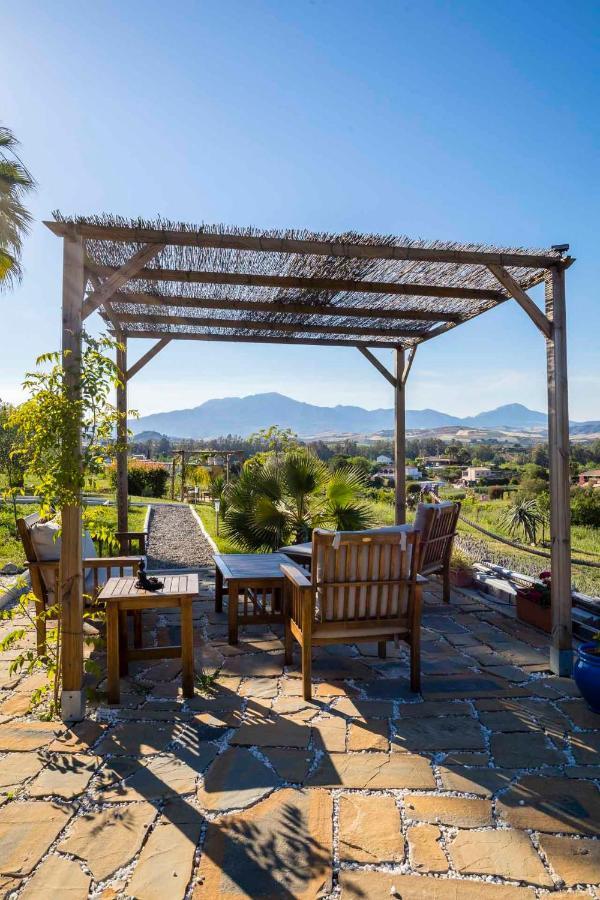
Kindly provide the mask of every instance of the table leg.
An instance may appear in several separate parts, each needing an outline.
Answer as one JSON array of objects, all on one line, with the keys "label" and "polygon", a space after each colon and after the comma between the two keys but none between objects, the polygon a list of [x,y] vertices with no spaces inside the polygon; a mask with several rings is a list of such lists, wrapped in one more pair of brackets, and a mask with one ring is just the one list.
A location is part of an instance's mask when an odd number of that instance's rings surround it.
[{"label": "table leg", "polygon": [[120,699],[119,672],[119,611],[117,605],[109,602],[107,605],[107,658],[108,702],[111,704],[118,704]]},{"label": "table leg", "polygon": [[119,622],[118,626],[119,630],[119,672],[120,676],[124,676],[128,675],[128,623],[127,612],[123,610],[119,610]]},{"label": "table leg", "polygon": [[182,688],[184,697],[189,698],[194,697],[194,657],[192,597],[182,598],[180,602],[181,616],[182,680]]},{"label": "table leg", "polygon": [[230,645],[236,645],[238,642],[238,610],[239,582],[229,579],[228,586],[228,641]]},{"label": "table leg", "polygon": [[215,611],[220,614],[223,610],[223,575],[217,565],[215,575]]}]

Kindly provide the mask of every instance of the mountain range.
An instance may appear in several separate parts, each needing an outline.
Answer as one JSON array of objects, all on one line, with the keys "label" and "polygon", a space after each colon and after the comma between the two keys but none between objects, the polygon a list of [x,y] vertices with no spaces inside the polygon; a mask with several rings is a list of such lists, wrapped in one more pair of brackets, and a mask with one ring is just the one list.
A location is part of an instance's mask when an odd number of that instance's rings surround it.
[{"label": "mountain range", "polygon": [[[274,424],[291,429],[301,437],[322,437],[344,434],[370,434],[393,429],[393,410],[384,408],[369,410],[356,406],[339,405],[334,407],[319,406],[298,401],[276,392],[251,395],[241,398],[226,398],[210,400],[194,408],[157,413],[142,417],[129,423],[133,434],[152,432],[178,438],[207,438],[230,434],[246,436]],[[477,429],[496,428],[543,431],[547,425],[546,413],[529,409],[521,404],[513,403],[472,416],[460,418],[432,409],[406,410],[406,427],[410,430],[427,430],[452,426]],[[571,433],[594,433],[600,431],[600,422],[572,423]]]}]

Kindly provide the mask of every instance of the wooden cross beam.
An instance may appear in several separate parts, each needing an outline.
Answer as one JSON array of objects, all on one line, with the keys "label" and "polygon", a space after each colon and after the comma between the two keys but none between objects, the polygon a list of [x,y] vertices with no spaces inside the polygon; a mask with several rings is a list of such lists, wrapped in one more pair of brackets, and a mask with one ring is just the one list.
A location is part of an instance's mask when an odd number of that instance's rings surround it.
[{"label": "wooden cross beam", "polygon": [[293,336],[286,335],[282,336],[242,335],[235,333],[226,334],[208,331],[195,332],[189,331],[167,332],[148,327],[142,328],[128,328],[125,334],[127,338],[136,338],[153,339],[168,337],[173,340],[192,340],[241,343],[273,344],[344,347],[372,347],[388,349],[394,349],[398,346],[397,342],[371,339],[360,340],[355,337],[349,338],[338,337],[316,338]]},{"label": "wooden cross beam", "polygon": [[[415,283],[379,281],[367,281],[351,279],[250,274],[249,273],[138,267],[135,272],[130,273],[125,280],[138,280],[195,283],[299,289],[318,291],[386,294],[390,295],[444,297],[458,299],[505,301],[506,297],[501,291]],[[109,266],[94,264],[93,269],[96,273],[109,279],[121,271]]]},{"label": "wooden cross beam", "polygon": [[388,381],[396,390],[397,387],[397,379],[380,361],[367,347],[361,346],[356,347],[365,357]]},{"label": "wooden cross beam", "polygon": [[502,285],[519,304],[546,338],[550,339],[552,332],[552,323],[510,274],[507,270],[500,265],[489,263],[487,267]]},{"label": "wooden cross beam", "polygon": [[152,316],[141,313],[120,313],[115,316],[119,326],[123,323],[148,323],[161,326],[187,326],[244,329],[271,332],[319,334],[394,337],[419,337],[423,333],[416,330],[389,326],[384,327],[313,324],[280,322],[276,320],[267,320],[259,321],[254,319],[161,315]]},{"label": "wooden cross beam", "polygon": [[409,352],[408,359],[405,364],[401,379],[403,387],[406,383],[416,354],[417,346],[416,344],[410,348]]},{"label": "wooden cross beam", "polygon": [[171,339],[169,336],[156,341],[158,342],[137,360],[126,372],[126,380],[128,381],[136,374],[152,359],[166,346],[170,343]]},{"label": "wooden cross beam", "polygon": [[402,246],[386,243],[363,244],[348,242],[222,233],[95,224],[83,222],[77,224],[45,220],[45,225],[54,233],[61,236],[73,232],[83,237],[109,241],[148,243],[159,242],[165,245],[208,247],[259,252],[291,253],[359,259],[409,260],[448,263],[459,265],[467,264],[484,265],[491,262],[499,265],[537,268],[566,267],[573,261],[568,257],[563,259],[555,255],[433,247]]},{"label": "wooden cross beam", "polygon": [[[111,298],[114,293],[139,271],[142,267],[159,253],[166,245],[157,243],[147,245],[134,254],[127,263],[117,269],[111,269],[110,273],[99,289],[94,291],[93,298],[87,298],[83,304],[82,315],[85,320],[92,312]],[[88,268],[97,275],[99,274],[93,263],[88,263]]]},{"label": "wooden cross beam", "polygon": [[367,306],[354,306],[322,303],[316,304],[275,300],[226,298],[212,297],[198,298],[179,295],[158,295],[142,292],[128,292],[120,291],[113,296],[112,301],[116,303],[159,308],[172,307],[202,309],[238,310],[300,315],[348,317],[353,318],[400,319],[435,322],[446,321],[460,323],[463,314],[459,312],[446,312],[442,310],[426,310],[415,307],[401,307],[383,308]]}]

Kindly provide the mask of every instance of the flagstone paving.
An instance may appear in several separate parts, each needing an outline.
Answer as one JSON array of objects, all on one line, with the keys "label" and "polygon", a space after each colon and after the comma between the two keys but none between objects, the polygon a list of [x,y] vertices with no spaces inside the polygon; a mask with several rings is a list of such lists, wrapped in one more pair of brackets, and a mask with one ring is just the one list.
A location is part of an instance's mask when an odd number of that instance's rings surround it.
[{"label": "flagstone paving", "polygon": [[[212,572],[202,569],[200,598],[194,605],[196,662],[214,681],[189,700],[182,699],[179,660],[131,663],[129,677],[121,679],[122,702],[118,708],[106,705],[104,674],[86,677],[94,692],[85,721],[69,727],[28,714],[24,699],[40,684],[40,674],[26,677],[8,673],[9,659],[0,658],[0,898],[39,900],[59,896],[76,900],[245,900],[313,900],[542,900],[600,900],[600,716],[587,708],[572,680],[549,675],[546,636],[486,606],[474,593],[453,594],[451,605],[443,605],[436,583],[426,590],[422,637],[423,695],[410,692],[408,649],[390,645],[386,660],[379,659],[376,645],[321,648],[314,653],[312,702],[303,701],[297,647],[293,666],[284,667],[281,633],[266,627],[241,628],[238,647],[227,644],[227,613],[214,613]],[[178,615],[145,613],[145,642],[178,643]]]}]

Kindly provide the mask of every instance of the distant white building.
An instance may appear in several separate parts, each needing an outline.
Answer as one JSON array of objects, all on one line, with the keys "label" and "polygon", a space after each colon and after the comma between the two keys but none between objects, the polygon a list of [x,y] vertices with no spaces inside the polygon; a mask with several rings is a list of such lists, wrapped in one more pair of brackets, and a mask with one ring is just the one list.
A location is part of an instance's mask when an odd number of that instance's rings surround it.
[{"label": "distant white building", "polygon": [[479,466],[470,466],[465,469],[462,474],[462,482],[465,484],[474,484],[480,480],[492,477],[493,473],[489,467]]},{"label": "distant white building", "polygon": [[389,456],[381,454],[383,455],[379,455],[376,459],[377,464],[388,465],[392,464],[392,460]]}]

